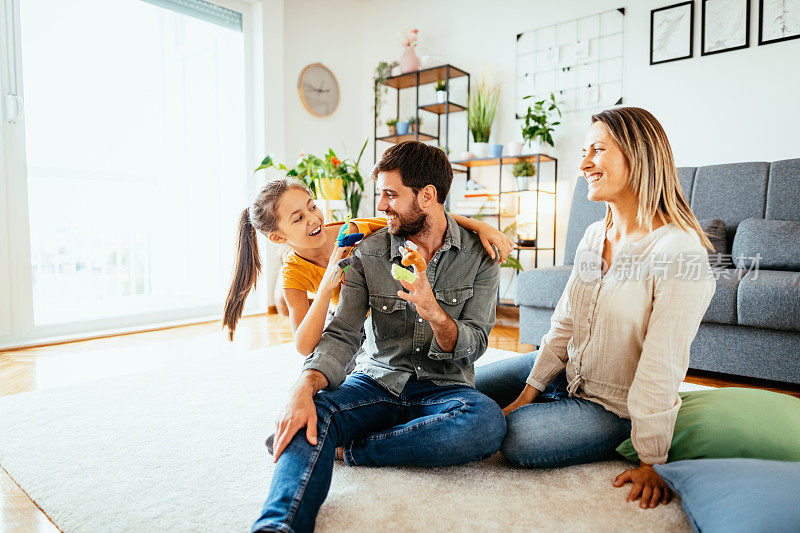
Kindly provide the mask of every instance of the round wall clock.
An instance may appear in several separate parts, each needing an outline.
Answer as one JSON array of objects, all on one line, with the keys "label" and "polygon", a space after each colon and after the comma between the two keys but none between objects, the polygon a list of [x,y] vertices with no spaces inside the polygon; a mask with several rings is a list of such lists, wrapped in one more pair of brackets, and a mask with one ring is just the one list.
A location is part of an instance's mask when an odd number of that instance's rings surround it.
[{"label": "round wall clock", "polygon": [[322,117],[330,115],[337,109],[339,101],[339,86],[335,76],[329,69],[320,63],[314,63],[305,67],[300,75],[298,86],[299,96],[305,108],[311,113],[316,116]]}]

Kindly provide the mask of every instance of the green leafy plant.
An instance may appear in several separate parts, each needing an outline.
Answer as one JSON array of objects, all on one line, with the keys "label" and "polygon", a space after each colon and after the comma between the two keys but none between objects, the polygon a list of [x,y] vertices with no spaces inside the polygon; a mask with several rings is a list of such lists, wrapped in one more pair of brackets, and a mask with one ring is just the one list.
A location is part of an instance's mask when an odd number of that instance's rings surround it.
[{"label": "green leafy plant", "polygon": [[[504,268],[513,268],[517,274],[525,269],[524,268],[518,258],[509,255],[506,259],[500,266]],[[518,223],[516,221],[501,230],[503,233],[513,240],[517,240]]]},{"label": "green leafy plant", "polygon": [[399,61],[394,61],[390,62],[382,61],[377,66],[373,77],[374,85],[374,107],[376,116],[380,117],[383,99],[388,92],[388,88],[385,84],[390,75],[393,68],[399,66]]},{"label": "green leafy plant", "polygon": [[441,79],[434,83],[435,92],[436,91],[443,91],[447,90],[447,81]]},{"label": "green leafy plant", "polygon": [[528,177],[536,175],[536,167],[531,162],[527,161],[520,161],[522,162],[515,163],[512,167],[512,175],[516,177]]},{"label": "green leafy plant", "polygon": [[[522,135],[524,142],[529,145],[538,138],[544,143],[554,146],[552,135],[555,126],[559,125],[561,121],[554,121],[556,113],[561,119],[561,112],[556,101],[553,93],[551,93],[548,99],[538,101],[534,103],[532,107],[529,106],[525,115],[523,118]],[[530,94],[522,99],[528,99],[532,97]]]},{"label": "green leafy plant", "polygon": [[409,124],[419,124],[422,122],[421,118],[417,118],[416,116],[411,116],[408,120]]},{"label": "green leafy plant", "polygon": [[394,119],[389,119],[385,121],[385,124],[388,126],[396,126],[396,125],[398,121],[396,118],[392,118]]},{"label": "green leafy plant", "polygon": [[272,154],[267,155],[255,171],[270,168],[276,168],[286,171],[286,175],[297,178],[310,188],[315,198],[320,196],[320,180],[326,179],[330,180],[341,179],[343,183],[343,199],[349,211],[354,214],[358,212],[364,188],[364,181],[359,168],[360,162],[368,142],[365,140],[358,157],[355,161],[348,159],[340,160],[332,148],[321,158],[311,154],[302,156],[291,169],[281,163],[276,163]]},{"label": "green leafy plant", "polygon": [[489,86],[485,81],[481,81],[476,90],[472,93],[469,104],[468,115],[468,125],[475,142],[488,142],[490,137],[492,127],[497,109],[500,94],[500,90],[499,86]]}]

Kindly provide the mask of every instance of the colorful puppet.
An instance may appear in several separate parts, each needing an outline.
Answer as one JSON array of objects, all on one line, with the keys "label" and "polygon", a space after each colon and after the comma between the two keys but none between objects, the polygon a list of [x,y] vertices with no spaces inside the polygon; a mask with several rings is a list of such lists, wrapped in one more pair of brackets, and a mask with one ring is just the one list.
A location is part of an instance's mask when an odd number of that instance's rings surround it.
[{"label": "colorful puppet", "polygon": [[405,281],[409,283],[414,283],[417,278],[416,274],[396,264],[392,264],[391,273],[394,279],[401,281]]},{"label": "colorful puppet", "polygon": [[416,268],[416,272],[420,273],[425,271],[427,267],[425,260],[419,252],[417,246],[412,242],[407,240],[399,249],[402,255],[401,265],[406,266],[413,266]]},{"label": "colorful puppet", "polygon": [[351,214],[349,211],[337,237],[338,247],[348,247],[353,246],[363,239],[364,235],[363,233],[355,233],[349,234],[349,226],[351,218]]}]

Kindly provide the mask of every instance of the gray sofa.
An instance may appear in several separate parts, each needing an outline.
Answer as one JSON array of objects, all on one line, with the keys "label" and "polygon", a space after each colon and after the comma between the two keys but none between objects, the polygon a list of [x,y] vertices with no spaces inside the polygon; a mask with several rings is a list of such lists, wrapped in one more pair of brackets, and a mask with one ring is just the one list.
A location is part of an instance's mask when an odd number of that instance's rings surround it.
[{"label": "gray sofa", "polygon": [[[720,218],[725,224],[725,244],[729,248],[719,252],[731,254],[734,263],[720,273],[715,293],[691,348],[690,368],[800,384],[800,159],[771,162],[751,162],[678,169],[681,185],[693,211],[701,223]],[[520,341],[537,345],[549,328],[550,317],[567,282],[578,243],[589,224],[604,217],[606,204],[587,201],[586,179],[579,178],[572,201],[566,241],[565,266],[534,269],[520,273],[517,286],[517,303],[520,307]],[[759,255],[761,260],[743,259]]]}]

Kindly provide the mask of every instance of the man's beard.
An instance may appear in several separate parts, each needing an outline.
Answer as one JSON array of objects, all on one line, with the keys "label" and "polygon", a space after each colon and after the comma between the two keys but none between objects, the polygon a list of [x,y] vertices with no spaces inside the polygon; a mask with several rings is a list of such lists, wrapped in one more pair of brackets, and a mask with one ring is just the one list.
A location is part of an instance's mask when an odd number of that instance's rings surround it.
[{"label": "man's beard", "polygon": [[420,209],[416,202],[412,202],[411,207],[406,214],[395,213],[399,222],[399,226],[395,231],[390,224],[388,231],[390,234],[405,237],[411,236],[423,233],[427,231],[428,225],[427,215]]}]

